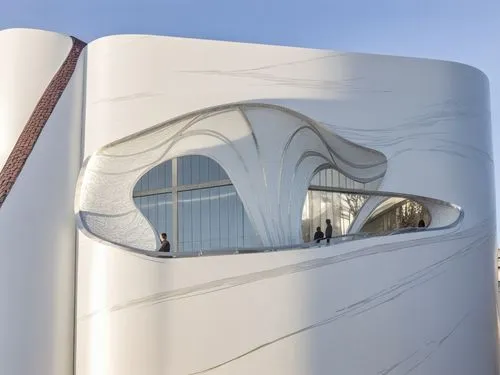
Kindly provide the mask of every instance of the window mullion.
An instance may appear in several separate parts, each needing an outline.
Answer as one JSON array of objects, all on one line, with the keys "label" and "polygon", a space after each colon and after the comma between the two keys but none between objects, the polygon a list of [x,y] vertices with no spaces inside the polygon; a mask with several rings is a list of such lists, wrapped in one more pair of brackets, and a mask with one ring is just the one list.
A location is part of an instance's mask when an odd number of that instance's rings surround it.
[{"label": "window mullion", "polygon": [[173,157],[172,162],[172,195],[172,237],[173,251],[177,252],[179,248],[179,244],[178,221],[179,217],[178,216],[178,190],[177,171],[178,173],[177,163],[178,159]]}]

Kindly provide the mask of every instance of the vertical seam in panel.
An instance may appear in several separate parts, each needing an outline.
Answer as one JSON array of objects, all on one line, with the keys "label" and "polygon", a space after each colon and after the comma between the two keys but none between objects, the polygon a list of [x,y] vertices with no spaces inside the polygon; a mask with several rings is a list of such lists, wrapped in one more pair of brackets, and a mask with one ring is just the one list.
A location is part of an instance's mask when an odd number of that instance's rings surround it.
[{"label": "vertical seam in panel", "polygon": [[[74,289],[73,318],[73,375],[76,375],[77,369],[77,316],[78,300],[77,296],[78,290],[78,274],[79,252],[79,231],[75,225],[75,248],[74,271],[74,282],[73,289]],[[86,113],[87,69],[87,54],[83,55],[82,99],[80,121],[81,125],[80,130],[80,150],[79,167],[83,166],[85,143],[85,129]]]},{"label": "vertical seam in panel", "polygon": [[180,248],[179,247],[179,234],[178,229],[179,225],[178,220],[179,216],[178,214],[179,210],[178,197],[179,199],[178,184],[178,159],[173,157],[172,162],[171,180],[172,191],[171,195],[172,209],[172,232],[173,251],[178,252]]}]

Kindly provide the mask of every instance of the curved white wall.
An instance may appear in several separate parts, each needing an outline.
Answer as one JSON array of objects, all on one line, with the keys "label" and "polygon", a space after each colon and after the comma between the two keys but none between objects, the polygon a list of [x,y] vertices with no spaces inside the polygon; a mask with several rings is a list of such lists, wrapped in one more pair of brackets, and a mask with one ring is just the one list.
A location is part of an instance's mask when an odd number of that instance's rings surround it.
[{"label": "curved white wall", "polygon": [[71,39],[56,33],[27,29],[10,29],[0,31],[0,47],[3,52],[0,62],[0,170],[4,165],[6,160],[37,103],[50,82],[70,51],[72,44]]},{"label": "curved white wall", "polygon": [[[488,83],[484,75],[471,67],[448,62],[148,36],[122,36],[99,39],[88,47],[88,70],[82,55],[70,80],[0,210],[0,374],[67,375],[73,368],[75,247],[79,248],[78,265],[76,375],[199,374],[408,374],[443,375],[498,374],[495,250],[495,221]],[[458,224],[444,229],[354,241],[323,248],[243,255],[166,259],[158,259],[128,252],[83,233],[76,237],[73,204],[84,130],[85,157],[96,156],[106,145],[182,115],[232,103],[259,103],[289,110],[315,122],[319,127],[387,157],[387,168],[379,190],[436,199],[461,207],[463,214]],[[2,117],[0,159],[2,167],[37,102],[70,49],[71,39],[51,33],[27,30],[8,30],[0,33],[0,49],[13,52],[0,63]],[[271,172],[278,170],[273,145],[287,124],[268,116],[249,120],[258,124],[268,157],[262,159]],[[258,206],[256,189],[237,189],[242,200]],[[433,205],[434,224],[447,222],[450,214]],[[211,124],[222,134],[238,130],[230,121]],[[286,176],[265,186],[269,197]],[[304,179],[318,166],[311,162],[300,173]],[[82,184],[76,188],[81,199],[89,185]],[[95,195],[105,192],[97,180]],[[290,216],[300,216],[300,209],[290,209]],[[82,103],[86,103],[85,120],[82,125]],[[199,149],[192,145],[178,154]],[[269,216],[278,215],[278,210],[269,209]],[[249,179],[257,172],[249,170]]]},{"label": "curved white wall", "polygon": [[327,248],[248,255],[159,260],[131,254],[80,235],[79,243],[77,375],[183,374],[371,374],[497,374],[498,368],[496,301],[496,278],[494,262],[495,222],[488,83],[484,75],[471,67],[447,62],[159,37],[120,36],[101,39],[89,46],[88,87],[86,118],[85,156],[89,156],[107,144],[184,114],[223,104],[248,101],[277,105],[299,112],[354,143],[382,152],[389,161],[380,190],[444,200],[463,208],[463,218],[457,226],[448,229],[355,241]]},{"label": "curved white wall", "polygon": [[[73,211],[74,189],[80,165],[84,61],[81,57],[70,81],[45,126],[14,185],[0,209],[0,374],[15,374],[67,375],[73,373],[74,309],[74,292],[76,251],[76,235]],[[1,158],[9,154],[38,100],[67,56],[72,43],[71,38],[47,32],[27,30],[7,30],[0,33],[0,50],[4,51],[0,64],[0,104],[2,108],[0,116],[6,121],[1,121],[0,142],[8,141],[0,151]]]}]

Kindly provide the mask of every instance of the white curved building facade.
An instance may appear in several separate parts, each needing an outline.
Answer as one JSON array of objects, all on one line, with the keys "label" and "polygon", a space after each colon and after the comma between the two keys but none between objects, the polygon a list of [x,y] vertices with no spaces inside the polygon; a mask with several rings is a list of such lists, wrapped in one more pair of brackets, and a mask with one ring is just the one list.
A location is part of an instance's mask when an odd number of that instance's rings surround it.
[{"label": "white curved building facade", "polygon": [[[13,53],[0,63],[0,140],[0,279],[2,283],[0,373],[25,374],[129,375],[144,374],[402,374],[498,374],[494,185],[488,80],[479,70],[461,64],[439,61],[152,36],[116,36],[99,39],[84,47],[78,40],[47,32],[17,29],[0,32],[0,47]],[[418,204],[425,228],[400,230],[408,209],[387,211],[410,200]],[[316,226],[324,226],[325,217],[333,220],[334,238],[328,243],[311,241]],[[158,232],[167,231],[173,249],[169,254],[158,253]],[[348,197],[361,197],[353,215],[337,214]]]}]

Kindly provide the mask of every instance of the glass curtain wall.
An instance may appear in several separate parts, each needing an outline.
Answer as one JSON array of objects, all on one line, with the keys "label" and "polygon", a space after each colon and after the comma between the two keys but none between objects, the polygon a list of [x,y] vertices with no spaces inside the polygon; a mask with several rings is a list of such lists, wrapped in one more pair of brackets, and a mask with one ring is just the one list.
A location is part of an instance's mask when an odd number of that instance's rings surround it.
[{"label": "glass curtain wall", "polygon": [[346,235],[351,224],[368,197],[367,195],[342,193],[327,191],[308,190],[303,210],[302,219],[302,230],[304,242],[309,242],[313,239],[317,226],[324,232],[326,228],[326,220],[330,218],[333,229],[333,236]]},{"label": "glass curtain wall", "polygon": [[380,179],[367,183],[363,183],[355,181],[338,171],[334,169],[329,168],[318,171],[313,177],[310,184],[311,189],[319,190],[323,187],[330,188],[350,189],[357,190],[376,190],[381,181]]},{"label": "glass curtain wall", "polygon": [[236,191],[224,170],[213,160],[206,157],[194,155],[172,159],[154,168],[144,175],[136,184],[133,195],[136,205],[151,223],[158,233],[167,232],[173,251],[201,251],[231,248],[231,249],[255,247],[260,246],[260,241],[253,228]]},{"label": "glass curtain wall", "polygon": [[[173,251],[199,251],[261,247],[261,242],[257,236],[235,189],[224,170],[212,159],[201,156],[186,156],[167,161],[149,171],[136,184],[133,194],[136,205],[151,223],[158,233],[167,232]],[[317,173],[313,178],[306,196],[302,216],[302,232],[304,242],[311,242],[318,226],[324,232],[326,228],[326,220],[330,218],[333,228],[333,236],[345,235],[358,213],[370,195],[362,194],[363,190],[376,190],[380,181],[376,181],[366,184],[357,182],[333,169],[325,169]],[[369,233],[382,233],[395,229],[416,226],[419,220],[423,219],[427,227],[430,221],[430,215],[423,205],[406,199],[393,197],[385,200],[372,214],[360,232]],[[344,192],[343,189],[358,190],[358,193]]]},{"label": "glass curtain wall", "polygon": [[[305,201],[302,216],[302,231],[304,243],[312,241],[317,226],[324,232],[326,227],[326,220],[330,218],[333,229],[333,237],[347,234],[350,226],[367,200],[375,195],[361,193],[365,190],[376,190],[381,180],[371,182],[366,184],[354,181],[341,173],[333,169],[325,169],[318,172],[312,179]],[[388,197],[372,213],[362,228],[360,233],[381,234],[386,233],[397,229],[417,227],[420,220],[424,220],[425,226],[429,225],[431,219],[430,214],[425,207],[417,202],[403,198],[395,197]],[[360,192],[352,193],[343,189],[356,190]]]},{"label": "glass curtain wall", "polygon": [[179,209],[178,213],[179,233],[179,251],[189,251],[231,248],[235,249],[239,248],[259,246],[259,242],[254,232],[241,202],[234,187],[229,185],[209,188],[184,191],[179,193]]},{"label": "glass curtain wall", "polygon": [[345,235],[348,231],[349,227],[363,205],[368,198],[368,195],[350,193],[333,190],[351,189],[349,190],[376,190],[381,180],[377,180],[366,184],[355,181],[334,169],[322,169],[312,178],[309,189],[305,199],[302,216],[302,233],[304,242],[311,242],[318,226],[324,232],[326,228],[326,219],[330,219],[333,229],[333,236]]},{"label": "glass curtain wall", "polygon": [[162,194],[154,194],[152,195],[135,197],[134,200],[136,205],[156,230],[160,233],[166,232],[171,238],[173,231],[172,199],[172,193],[164,193]]},{"label": "glass curtain wall", "polygon": [[424,206],[417,202],[402,198],[389,198],[384,202],[373,212],[364,225],[361,231],[365,233],[384,233],[403,228],[411,228],[418,227],[419,222],[422,220],[426,228],[429,224],[431,219],[429,211]]}]

